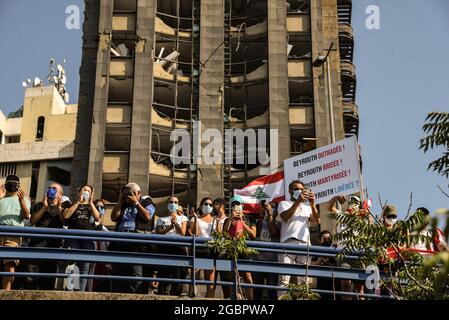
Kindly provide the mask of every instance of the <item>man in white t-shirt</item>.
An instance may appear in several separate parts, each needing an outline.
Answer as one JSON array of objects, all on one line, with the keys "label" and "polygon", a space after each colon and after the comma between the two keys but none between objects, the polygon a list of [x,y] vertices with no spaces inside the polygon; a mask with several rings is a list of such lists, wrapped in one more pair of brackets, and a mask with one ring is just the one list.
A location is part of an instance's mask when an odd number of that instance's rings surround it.
[{"label": "man in white t-shirt", "polygon": [[[290,183],[289,188],[290,200],[281,201],[278,206],[278,211],[279,215],[276,219],[280,222],[280,242],[288,244],[305,245],[310,244],[310,240],[309,221],[320,224],[320,219],[318,211],[315,205],[315,197],[314,193],[305,189],[304,183],[298,180],[295,180]],[[280,254],[280,262],[291,264],[304,264],[309,263],[306,255]],[[290,281],[290,275],[281,275],[279,281],[279,286],[287,286]],[[310,206],[305,204],[308,200]]]}]

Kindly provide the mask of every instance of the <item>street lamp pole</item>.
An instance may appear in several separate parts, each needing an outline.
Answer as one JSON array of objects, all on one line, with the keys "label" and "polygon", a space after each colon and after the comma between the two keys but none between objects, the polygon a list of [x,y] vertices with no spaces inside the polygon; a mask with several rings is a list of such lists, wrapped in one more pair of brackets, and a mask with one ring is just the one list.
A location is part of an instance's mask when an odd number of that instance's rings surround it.
[{"label": "street lamp pole", "polygon": [[327,91],[328,105],[328,109],[330,121],[330,129],[331,143],[335,143],[336,141],[335,137],[334,116],[333,108],[332,91],[331,74],[329,56],[334,44],[332,41],[328,50],[326,56],[320,56],[313,62],[313,66],[318,67],[326,65]]}]

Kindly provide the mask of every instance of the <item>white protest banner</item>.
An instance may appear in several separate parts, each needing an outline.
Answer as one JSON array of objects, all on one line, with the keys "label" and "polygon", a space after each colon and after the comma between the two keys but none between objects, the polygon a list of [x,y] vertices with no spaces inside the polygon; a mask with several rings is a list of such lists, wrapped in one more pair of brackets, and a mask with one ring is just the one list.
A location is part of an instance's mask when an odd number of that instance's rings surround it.
[{"label": "white protest banner", "polygon": [[354,136],[340,141],[288,159],[284,160],[285,191],[285,195],[289,194],[288,187],[289,183],[294,180],[301,180],[307,188],[311,189],[315,194],[317,204],[329,201],[333,197],[337,195],[348,195],[359,192],[361,188],[360,167],[359,163],[357,138]]}]

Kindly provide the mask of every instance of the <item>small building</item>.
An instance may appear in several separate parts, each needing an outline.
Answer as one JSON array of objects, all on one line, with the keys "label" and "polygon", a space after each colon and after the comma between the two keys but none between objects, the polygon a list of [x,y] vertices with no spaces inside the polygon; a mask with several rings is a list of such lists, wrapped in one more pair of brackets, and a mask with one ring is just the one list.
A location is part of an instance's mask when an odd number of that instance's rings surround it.
[{"label": "small building", "polygon": [[22,189],[33,199],[40,201],[44,194],[48,183],[54,181],[63,185],[65,192],[68,193],[71,180],[70,174],[74,150],[74,141],[76,125],[77,104],[66,104],[54,85],[48,86],[26,87],[23,107],[16,112],[5,116],[0,110],[0,184],[3,184],[7,175],[14,174],[20,177]]}]

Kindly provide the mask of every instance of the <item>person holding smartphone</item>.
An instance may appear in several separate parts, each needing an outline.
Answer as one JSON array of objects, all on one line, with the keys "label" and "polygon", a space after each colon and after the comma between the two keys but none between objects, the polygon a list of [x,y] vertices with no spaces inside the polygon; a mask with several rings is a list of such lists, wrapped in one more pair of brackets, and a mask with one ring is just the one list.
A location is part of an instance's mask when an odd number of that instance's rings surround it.
[{"label": "person holding smartphone", "polygon": [[[294,180],[289,185],[289,191],[290,199],[280,202],[278,206],[278,215],[276,219],[280,222],[280,242],[283,243],[304,246],[310,245],[310,237],[309,222],[320,224],[320,217],[315,202],[315,196],[312,191],[306,189],[304,183],[299,180]],[[310,263],[305,255],[280,254],[280,262],[288,264],[306,264]],[[290,275],[281,275],[279,279],[279,286],[287,286],[290,281]],[[297,280],[305,281],[304,277]],[[282,295],[282,290],[277,295]]]}]

